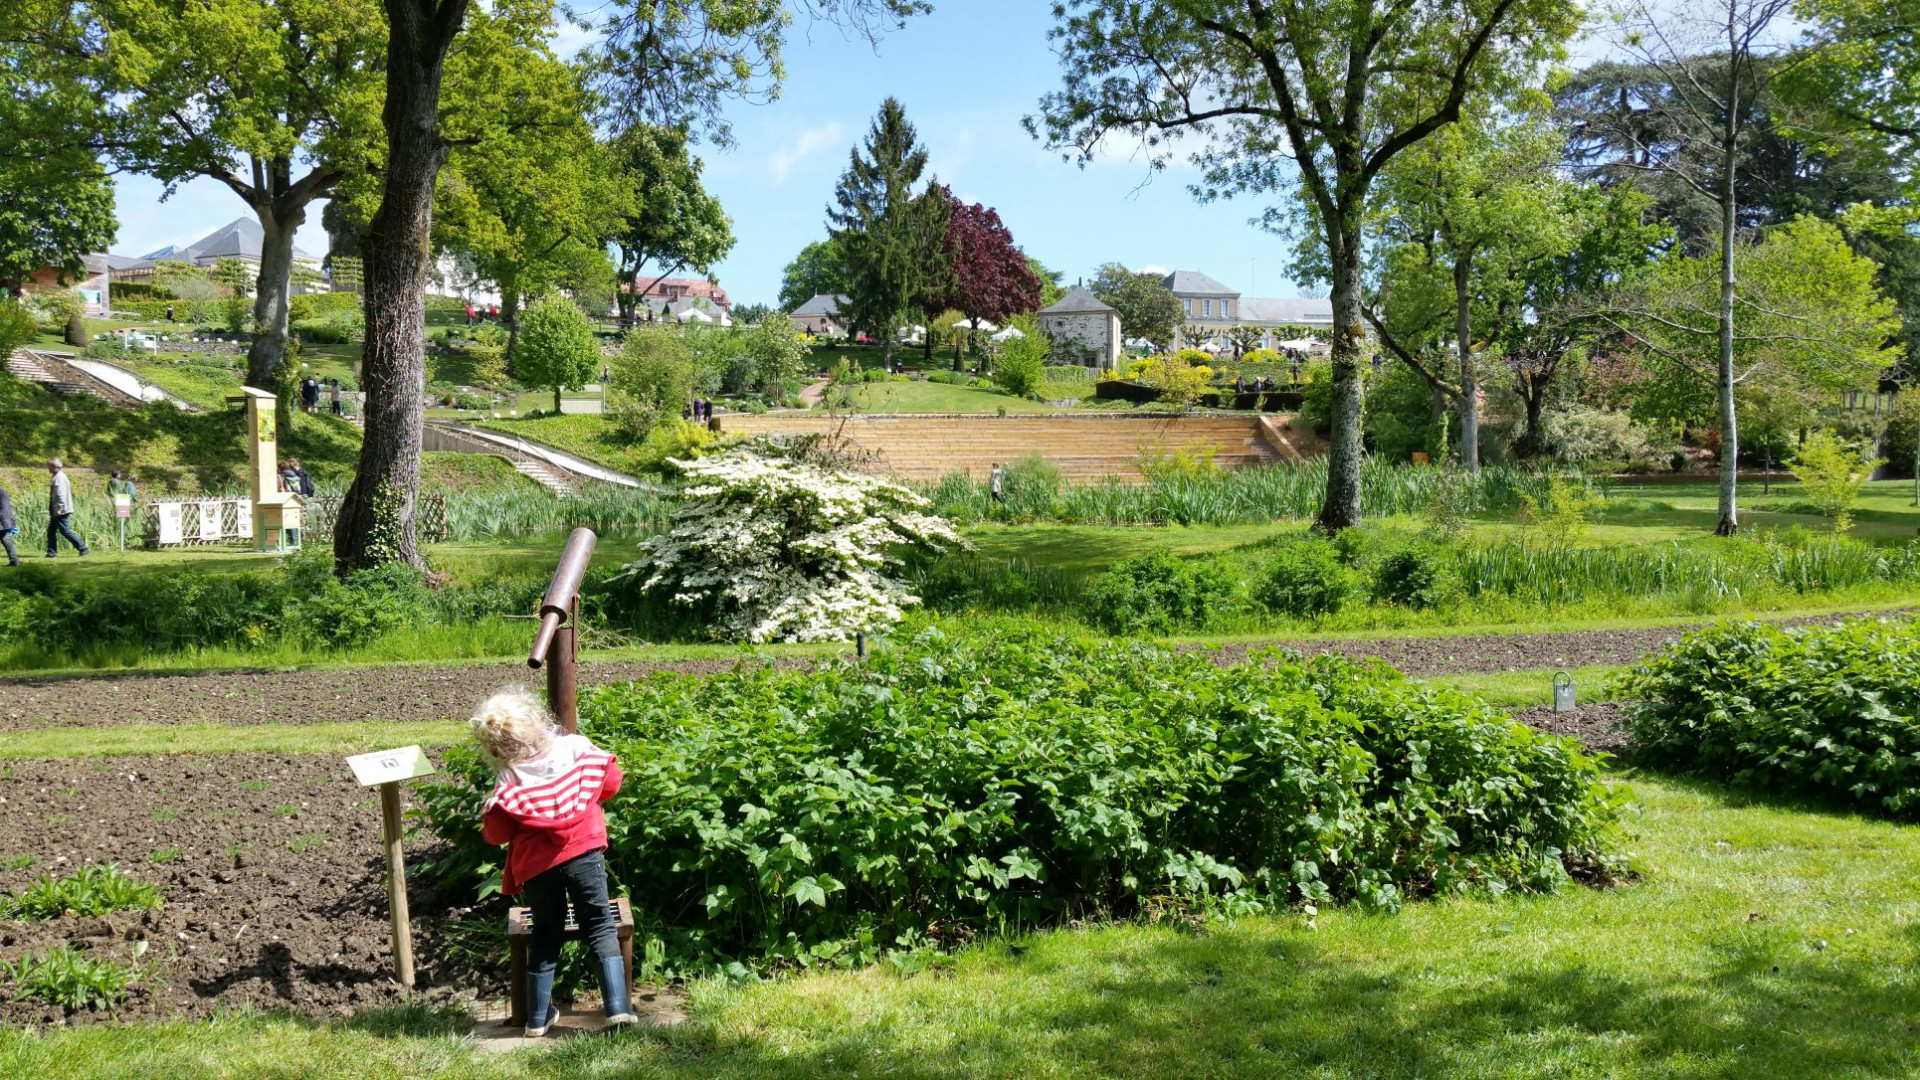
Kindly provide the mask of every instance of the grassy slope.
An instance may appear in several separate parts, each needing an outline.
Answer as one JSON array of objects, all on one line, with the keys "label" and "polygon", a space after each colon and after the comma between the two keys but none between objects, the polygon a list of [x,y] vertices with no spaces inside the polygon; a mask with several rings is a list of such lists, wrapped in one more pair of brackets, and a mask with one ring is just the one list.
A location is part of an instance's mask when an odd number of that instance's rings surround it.
[{"label": "grassy slope", "polygon": [[472,425],[537,441],[617,470],[632,471],[638,467],[637,447],[614,440],[608,416],[602,415],[548,415],[532,418],[474,419]]},{"label": "grassy slope", "polygon": [[[191,415],[169,406],[157,405],[135,410],[112,409],[55,411],[21,409],[0,411],[0,430],[8,434],[0,443],[0,466],[33,467],[56,455],[76,466],[104,471],[112,467],[130,467],[152,494],[164,489],[192,492],[225,490],[242,482],[247,459],[240,417],[230,410]],[[280,453],[300,458],[318,483],[340,482],[358,461],[359,431],[330,417],[300,418],[291,433],[283,433]]]},{"label": "grassy slope", "polygon": [[1920,1071],[1911,1022],[1920,1002],[1910,868],[1920,856],[1920,832],[1886,823],[1746,801],[1689,785],[1639,779],[1640,834],[1631,844],[1646,880],[1612,892],[1573,888],[1549,898],[1424,901],[1390,917],[1347,910],[1210,925],[1204,933],[1133,926],[1037,935],[1016,952],[997,942],[964,952],[948,972],[905,978],[886,969],[803,976],[754,987],[695,986],[693,1021],[678,1031],[582,1040],[489,1058],[446,1036],[447,1022],[422,1010],[378,1013],[330,1023],[264,1017],[0,1035],[0,1074],[114,1080],[125,1076],[363,1078],[758,1077],[885,1076],[924,1080],[988,1077],[1323,1078],[1685,1078],[1699,1080],[1899,1077]]}]

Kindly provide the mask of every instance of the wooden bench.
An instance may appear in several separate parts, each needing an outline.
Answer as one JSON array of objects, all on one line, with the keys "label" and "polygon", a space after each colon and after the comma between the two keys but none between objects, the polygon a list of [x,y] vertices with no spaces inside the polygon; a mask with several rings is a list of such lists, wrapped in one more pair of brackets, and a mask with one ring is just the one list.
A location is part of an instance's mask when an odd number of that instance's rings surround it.
[{"label": "wooden bench", "polygon": [[[531,937],[532,915],[528,907],[512,907],[508,913],[507,934],[510,951],[509,981],[511,1010],[508,1026],[526,1026],[528,1009],[526,979],[528,964],[528,950]],[[632,960],[632,942],[634,923],[628,898],[620,897],[610,901],[616,915],[616,927],[627,986],[631,995],[633,977]],[[563,940],[572,941],[582,940],[582,932],[569,902]]]}]

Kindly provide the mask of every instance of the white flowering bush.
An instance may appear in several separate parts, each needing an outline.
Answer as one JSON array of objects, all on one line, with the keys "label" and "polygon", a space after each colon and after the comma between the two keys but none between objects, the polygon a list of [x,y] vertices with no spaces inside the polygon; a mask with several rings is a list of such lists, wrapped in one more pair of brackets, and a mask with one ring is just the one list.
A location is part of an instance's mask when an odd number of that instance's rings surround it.
[{"label": "white flowering bush", "polygon": [[938,552],[968,545],[947,520],[926,510],[931,503],[902,485],[878,477],[827,471],[810,465],[735,450],[707,458],[672,463],[684,471],[686,503],[667,532],[642,542],[643,558],[625,569],[644,578],[644,589],[666,591],[675,604],[712,607],[714,637],[755,642],[848,640],[858,631],[890,626],[903,618],[903,609],[921,602],[889,573],[905,552],[916,548]]}]

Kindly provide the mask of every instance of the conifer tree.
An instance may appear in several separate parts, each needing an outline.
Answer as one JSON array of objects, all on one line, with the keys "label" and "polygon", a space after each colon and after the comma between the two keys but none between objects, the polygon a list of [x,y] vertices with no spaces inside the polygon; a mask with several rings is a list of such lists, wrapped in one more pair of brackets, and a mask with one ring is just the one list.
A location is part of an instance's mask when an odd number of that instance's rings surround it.
[{"label": "conifer tree", "polygon": [[881,339],[883,363],[891,365],[893,340],[912,302],[927,291],[928,277],[946,272],[939,248],[945,223],[945,199],[930,197],[919,188],[928,157],[898,100],[889,97],[883,104],[863,147],[856,147],[836,190],[836,205],[827,211],[831,236],[846,256],[851,288],[845,314],[852,325]]}]

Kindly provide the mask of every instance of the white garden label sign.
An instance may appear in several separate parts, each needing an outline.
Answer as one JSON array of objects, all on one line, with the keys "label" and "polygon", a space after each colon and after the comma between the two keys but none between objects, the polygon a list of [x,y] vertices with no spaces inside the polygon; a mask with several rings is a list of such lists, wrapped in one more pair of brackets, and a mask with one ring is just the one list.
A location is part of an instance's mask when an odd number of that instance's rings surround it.
[{"label": "white garden label sign", "polygon": [[435,770],[420,746],[415,745],[392,750],[380,751],[348,757],[347,762],[362,786],[376,786],[432,774]]}]

